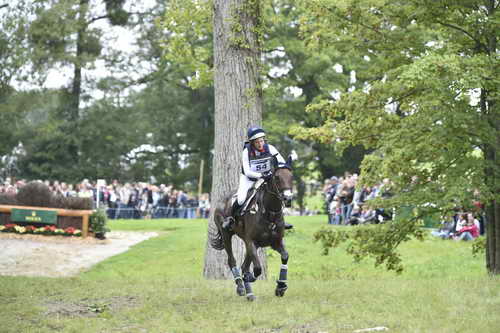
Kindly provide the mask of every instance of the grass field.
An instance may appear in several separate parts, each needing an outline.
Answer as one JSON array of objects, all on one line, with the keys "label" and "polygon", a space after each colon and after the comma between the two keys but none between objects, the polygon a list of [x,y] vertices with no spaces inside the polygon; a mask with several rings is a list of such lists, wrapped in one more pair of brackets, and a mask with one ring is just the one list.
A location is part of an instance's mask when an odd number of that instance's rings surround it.
[{"label": "grass field", "polygon": [[253,284],[257,299],[253,304],[236,295],[233,281],[207,281],[202,278],[203,257],[206,241],[206,220],[192,220],[112,221],[112,230],[158,231],[161,235],[132,247],[129,251],[106,260],[74,278],[54,278],[0,277],[0,332],[277,332],[351,332],[360,329],[384,326],[391,332],[500,332],[500,278],[487,276],[482,257],[472,258],[470,244],[428,238],[424,242],[412,241],[401,248],[406,271],[401,275],[374,268],[371,259],[356,265],[344,252],[336,250],[329,256],[322,256],[320,245],[312,242],[312,234],[326,224],[326,216],[288,218],[297,228],[287,236],[287,244],[290,255],[289,268],[289,290],[284,298],[274,297],[275,278],[278,274],[280,264],[278,255],[273,253],[268,260],[270,279]]}]

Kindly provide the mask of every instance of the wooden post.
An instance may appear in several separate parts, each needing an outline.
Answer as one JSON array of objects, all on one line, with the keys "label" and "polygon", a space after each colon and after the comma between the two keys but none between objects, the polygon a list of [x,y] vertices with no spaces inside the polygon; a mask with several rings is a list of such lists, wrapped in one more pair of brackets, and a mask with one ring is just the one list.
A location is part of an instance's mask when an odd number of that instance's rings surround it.
[{"label": "wooden post", "polygon": [[89,215],[87,214],[82,216],[82,237],[84,238],[88,236],[89,224]]},{"label": "wooden post", "polygon": [[202,159],[200,165],[200,172],[198,188],[198,199],[200,199],[201,198],[203,183],[204,164],[204,159]]}]

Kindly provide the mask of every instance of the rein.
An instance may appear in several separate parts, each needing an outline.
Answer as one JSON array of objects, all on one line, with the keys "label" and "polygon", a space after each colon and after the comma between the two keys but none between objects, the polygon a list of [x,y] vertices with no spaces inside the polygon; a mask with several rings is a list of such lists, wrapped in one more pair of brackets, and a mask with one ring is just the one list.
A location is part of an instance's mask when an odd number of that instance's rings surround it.
[{"label": "rein", "polygon": [[[268,182],[266,188],[266,192],[271,195],[278,199],[281,205],[280,209],[276,211],[266,208],[264,204],[261,205],[265,208],[264,212],[264,215],[267,211],[270,222],[275,223],[281,219],[283,212],[283,197],[281,193],[280,192],[275,180],[275,176],[273,175],[272,181]],[[263,196],[261,200],[263,201]]]}]

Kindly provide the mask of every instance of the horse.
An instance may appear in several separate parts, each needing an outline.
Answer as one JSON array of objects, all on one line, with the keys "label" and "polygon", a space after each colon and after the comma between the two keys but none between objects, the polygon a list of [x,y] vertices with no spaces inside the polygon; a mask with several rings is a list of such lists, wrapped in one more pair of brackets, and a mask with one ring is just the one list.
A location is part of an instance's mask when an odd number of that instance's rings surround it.
[{"label": "horse", "polygon": [[[257,298],[253,294],[251,285],[262,272],[262,267],[256,251],[260,247],[270,247],[281,255],[281,269],[275,292],[275,296],[282,297],[287,289],[288,254],[283,240],[285,231],[284,227],[283,206],[291,206],[293,177],[292,170],[292,158],[288,158],[286,164],[273,167],[271,179],[267,181],[259,179],[251,190],[255,191],[255,195],[251,199],[244,207],[247,207],[243,215],[237,217],[232,229],[228,231],[221,227],[225,217],[231,215],[232,196],[226,197],[214,212],[214,219],[217,229],[209,233],[210,246],[217,250],[225,250],[228,257],[228,265],[232,273],[237,286],[236,291],[239,296],[246,296],[249,301],[253,301]],[[232,249],[231,239],[235,234],[244,241],[246,251],[244,260],[241,266],[242,277],[236,263]],[[250,266],[253,262],[253,274],[250,270]]]}]

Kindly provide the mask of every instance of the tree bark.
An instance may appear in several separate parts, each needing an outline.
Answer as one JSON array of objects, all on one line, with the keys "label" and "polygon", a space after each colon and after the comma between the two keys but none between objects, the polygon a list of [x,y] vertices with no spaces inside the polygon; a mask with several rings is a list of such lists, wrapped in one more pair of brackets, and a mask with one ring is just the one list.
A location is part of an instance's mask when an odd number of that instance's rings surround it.
[{"label": "tree bark", "polygon": [[[224,197],[236,191],[241,171],[241,154],[248,127],[260,124],[262,117],[262,96],[259,73],[260,47],[256,32],[260,15],[258,6],[260,1],[240,0],[214,0],[214,76],[215,98],[215,122],[213,167],[211,201],[213,207],[220,204]],[[206,247],[204,270],[204,277],[212,279],[232,278],[227,263],[227,256],[225,251],[217,251],[211,248],[208,241]],[[243,243],[236,235],[233,239],[233,251],[240,266],[245,252]],[[263,267],[263,278],[267,276],[267,268],[264,251],[259,250],[259,254]],[[216,230],[212,212],[209,219],[208,232]]]},{"label": "tree bark", "polygon": [[70,92],[67,118],[68,124],[67,129],[71,141],[68,145],[68,152],[75,166],[78,166],[79,162],[79,145],[74,138],[74,133],[78,132],[80,113],[80,107],[82,80],[82,68],[84,64],[83,55],[84,50],[83,47],[85,31],[88,28],[85,19],[88,9],[88,4],[89,0],[80,0],[79,6],[78,29],[77,34],[75,59],[73,63],[73,78],[71,90]]},{"label": "tree bark", "polygon": [[485,146],[484,152],[484,156],[487,162],[485,171],[486,183],[495,197],[486,204],[486,265],[487,269],[490,274],[500,274],[500,205],[498,201],[498,195],[500,192],[500,185],[498,182],[500,175],[500,158],[499,154],[500,140],[500,114],[497,113],[487,99],[488,94],[486,90],[482,88],[480,98],[480,106],[482,114],[487,115],[488,121],[495,132],[496,143],[490,143]]},{"label": "tree bark", "polygon": [[[487,269],[490,274],[500,274],[500,205],[499,201],[500,185],[498,182],[500,175],[500,116],[499,112],[495,106],[495,100],[489,97],[489,90],[482,88],[480,98],[480,106],[482,114],[487,114],[490,125],[494,128],[496,141],[490,145],[485,150],[485,157],[488,163],[486,171],[486,182],[496,197],[488,203],[486,210],[486,265]],[[492,56],[497,54],[497,35],[496,31],[489,31],[487,38],[488,55]],[[493,17],[496,10],[495,1],[492,0],[487,3],[488,16]]]}]

